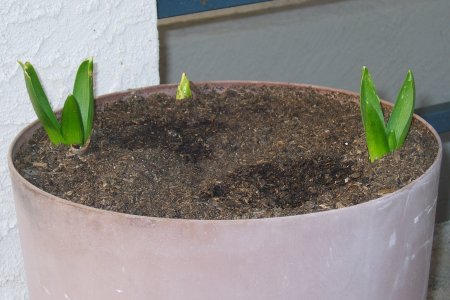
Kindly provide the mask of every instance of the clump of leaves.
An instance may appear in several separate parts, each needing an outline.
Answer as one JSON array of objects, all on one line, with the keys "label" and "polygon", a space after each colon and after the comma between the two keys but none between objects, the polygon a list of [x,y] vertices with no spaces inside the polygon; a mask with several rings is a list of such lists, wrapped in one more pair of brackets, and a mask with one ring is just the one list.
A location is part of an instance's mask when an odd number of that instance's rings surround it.
[{"label": "clump of leaves", "polygon": [[23,63],[19,61],[24,73],[25,81],[29,96],[34,109],[37,116],[52,143],[79,146],[85,146],[88,142],[91,135],[93,125],[94,105],[93,80],[93,59],[89,58],[82,62],[78,69],[75,80],[72,94],[68,96],[63,107],[60,123],[52,109],[34,68],[29,62]]},{"label": "clump of leaves", "polygon": [[410,69],[399,92],[395,105],[386,125],[379,98],[371,77],[367,68],[363,66],[361,84],[360,103],[361,115],[365,130],[366,140],[371,163],[382,157],[388,153],[400,148],[403,144],[409,131],[410,126],[414,110],[415,100],[415,87],[414,78]]},{"label": "clump of leaves", "polygon": [[182,73],[181,79],[179,84],[177,88],[176,97],[177,100],[181,100],[185,99],[192,98],[192,93],[190,87],[190,82],[185,73]]}]

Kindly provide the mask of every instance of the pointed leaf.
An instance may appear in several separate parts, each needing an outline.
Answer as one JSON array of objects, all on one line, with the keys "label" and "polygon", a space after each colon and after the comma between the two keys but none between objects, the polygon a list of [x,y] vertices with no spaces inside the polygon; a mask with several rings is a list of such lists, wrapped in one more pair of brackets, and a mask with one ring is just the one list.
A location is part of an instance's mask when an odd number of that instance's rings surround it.
[{"label": "pointed leaf", "polygon": [[375,87],[373,83],[370,75],[366,67],[363,67],[361,85],[360,106],[362,119],[365,130],[366,140],[371,162],[372,162],[380,158],[389,152],[389,147],[383,115],[381,108],[380,101],[376,93]]},{"label": "pointed leaf", "polygon": [[396,143],[395,148],[390,150],[392,151],[401,147],[403,144],[409,131],[410,126],[412,118],[414,112],[415,100],[415,87],[414,78],[412,73],[413,72],[409,71],[405,79],[401,89],[399,93],[395,104],[387,125],[387,131],[390,132],[392,131],[395,132],[396,139]]},{"label": "pointed leaf", "polygon": [[89,138],[93,127],[94,107],[93,78],[93,59],[89,58],[81,63],[79,67],[77,72],[73,90],[73,95],[78,102],[79,107],[82,119],[84,131],[84,138],[83,145]]},{"label": "pointed leaf", "polygon": [[28,61],[24,64],[19,61],[24,73],[25,82],[30,99],[35,112],[40,122],[44,129],[47,133],[52,143],[57,144],[61,143],[63,140],[61,133],[60,125],[51,107],[47,97],[43,89],[36,72],[33,66]]},{"label": "pointed leaf", "polygon": [[80,109],[78,103],[76,99],[73,95],[69,95],[66,100],[63,109],[61,119],[61,129],[64,140],[64,144],[71,145],[84,145],[84,133],[82,119]]},{"label": "pointed leaf", "polygon": [[177,100],[181,100],[185,99],[193,97],[192,96],[192,92],[191,92],[189,79],[187,77],[185,73],[182,73],[182,76],[179,84],[177,88],[176,97]]},{"label": "pointed leaf", "polygon": [[388,142],[389,148],[391,152],[395,150],[397,146],[397,140],[396,136],[395,131],[390,131],[387,136],[388,140]]},{"label": "pointed leaf", "polygon": [[361,94],[365,93],[364,94],[364,98],[365,102],[371,105],[375,110],[378,117],[383,124],[384,127],[384,118],[383,113],[381,107],[380,100],[376,92],[376,88],[374,84],[371,76],[367,68],[363,66],[362,75],[361,90]]}]

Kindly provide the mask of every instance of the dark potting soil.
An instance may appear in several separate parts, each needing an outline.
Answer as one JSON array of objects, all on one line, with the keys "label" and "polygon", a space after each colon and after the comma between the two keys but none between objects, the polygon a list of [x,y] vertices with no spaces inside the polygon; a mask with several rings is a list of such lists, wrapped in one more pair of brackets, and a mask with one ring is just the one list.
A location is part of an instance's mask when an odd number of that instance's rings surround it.
[{"label": "dark potting soil", "polygon": [[429,168],[437,155],[438,145],[431,133],[418,122],[414,121],[404,146],[399,150],[373,163],[369,162],[359,108],[357,97],[335,92],[321,94],[310,88],[297,89],[277,87],[219,89],[194,86],[194,99],[178,101],[164,94],[158,94],[145,98],[137,94],[130,95],[118,103],[109,105],[96,111],[95,127],[88,150],[83,155],[75,155],[65,146],[52,146],[43,130],[38,130],[28,144],[24,145],[15,158],[15,164],[21,174],[34,185],[50,193],[75,202],[103,209],[139,215],[175,218],[204,219],[233,219],[283,216],[322,211],[355,205],[395,191],[417,178]]}]

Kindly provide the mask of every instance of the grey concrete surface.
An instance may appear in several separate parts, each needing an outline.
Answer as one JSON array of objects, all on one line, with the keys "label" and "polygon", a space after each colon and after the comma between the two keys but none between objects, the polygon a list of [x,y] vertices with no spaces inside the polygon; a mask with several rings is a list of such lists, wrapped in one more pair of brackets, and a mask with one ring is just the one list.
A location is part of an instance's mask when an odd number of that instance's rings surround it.
[{"label": "grey concrete surface", "polygon": [[[412,69],[416,78],[417,96],[416,108],[450,101],[450,0],[314,0],[305,4],[292,6],[287,9],[197,23],[191,22],[159,28],[161,81],[165,83],[178,81],[182,72],[187,72],[192,81],[215,80],[264,80],[308,83],[358,91],[359,87],[361,66],[365,65],[370,69],[382,99],[394,100],[408,69]],[[450,183],[450,134],[441,136],[447,149],[444,160],[436,220],[441,222],[450,219]]]},{"label": "grey concrete surface", "polygon": [[432,260],[430,274],[428,296],[428,300],[450,300],[450,221],[436,225],[433,245]]}]

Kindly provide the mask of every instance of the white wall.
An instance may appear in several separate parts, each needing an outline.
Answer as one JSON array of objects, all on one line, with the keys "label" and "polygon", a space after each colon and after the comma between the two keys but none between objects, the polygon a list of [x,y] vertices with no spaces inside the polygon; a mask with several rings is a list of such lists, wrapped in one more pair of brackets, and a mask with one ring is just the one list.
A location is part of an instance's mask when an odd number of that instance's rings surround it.
[{"label": "white wall", "polygon": [[[450,0],[312,0],[306,5],[268,13],[222,20],[215,20],[199,23],[182,23],[178,27],[160,28],[161,54],[161,82],[177,82],[182,72],[187,72],[191,80],[264,80],[308,83],[359,91],[361,66],[367,65],[381,95],[386,100],[394,100],[409,67],[414,71],[417,90],[417,108],[450,101]],[[447,134],[444,138],[447,150],[438,204],[438,221],[450,219],[450,183],[450,138]]]},{"label": "white wall", "polygon": [[65,1],[61,0],[0,0],[0,7],[0,300],[26,299],[27,296],[15,214],[6,162],[6,154],[10,143],[19,130],[36,118],[26,92],[22,73],[16,60],[29,60],[35,66],[50,100],[55,107],[60,107],[71,89],[77,67],[84,58],[93,55],[95,66],[95,90],[97,95],[120,90],[159,83],[158,62],[158,35],[156,27],[156,0],[114,0],[108,1],[90,0]]}]

